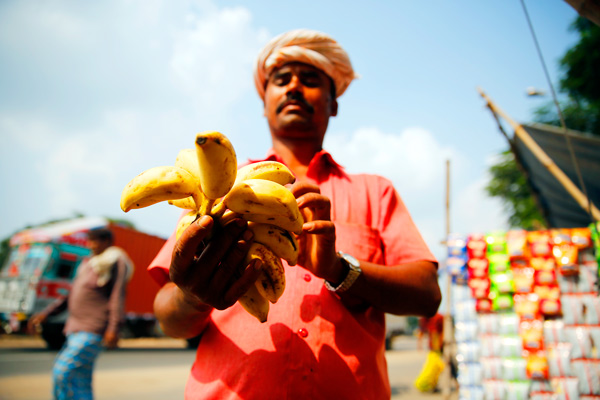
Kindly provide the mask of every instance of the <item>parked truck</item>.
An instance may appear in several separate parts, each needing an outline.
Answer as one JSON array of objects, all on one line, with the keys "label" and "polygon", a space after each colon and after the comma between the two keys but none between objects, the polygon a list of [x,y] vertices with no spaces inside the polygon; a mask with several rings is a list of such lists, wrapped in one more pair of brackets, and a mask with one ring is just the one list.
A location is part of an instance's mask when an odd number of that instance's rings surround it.
[{"label": "parked truck", "polygon": [[[28,318],[45,308],[48,304],[69,292],[78,267],[85,258],[90,256],[91,252],[87,246],[87,232],[91,229],[102,227],[109,227],[114,235],[114,245],[123,248],[128,254],[135,266],[135,271],[128,285],[125,305],[126,319],[124,330],[125,335],[136,337],[157,335],[158,333],[152,305],[158,286],[145,270],[166,240],[134,229],[110,222],[106,219],[97,217],[85,217],[46,225],[20,231],[11,237],[8,257],[0,270],[0,322],[5,333],[24,332]],[[42,325],[41,335],[50,349],[61,348],[65,339],[62,330],[67,317],[67,311],[51,317]]]}]

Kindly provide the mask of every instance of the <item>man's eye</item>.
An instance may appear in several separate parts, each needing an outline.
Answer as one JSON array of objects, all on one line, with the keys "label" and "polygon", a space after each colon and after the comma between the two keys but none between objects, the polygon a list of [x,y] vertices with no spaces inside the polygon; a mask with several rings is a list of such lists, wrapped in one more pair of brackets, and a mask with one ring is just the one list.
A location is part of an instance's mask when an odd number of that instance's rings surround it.
[{"label": "man's eye", "polygon": [[275,76],[272,81],[274,85],[281,86],[286,85],[289,81],[289,77],[283,76]]}]

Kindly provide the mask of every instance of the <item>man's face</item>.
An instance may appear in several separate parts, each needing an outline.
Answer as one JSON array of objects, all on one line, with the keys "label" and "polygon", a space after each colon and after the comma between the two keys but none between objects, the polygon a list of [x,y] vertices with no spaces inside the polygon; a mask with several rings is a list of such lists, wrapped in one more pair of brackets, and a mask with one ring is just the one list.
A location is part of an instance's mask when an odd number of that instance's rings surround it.
[{"label": "man's face", "polygon": [[267,119],[272,132],[277,135],[290,137],[311,139],[318,138],[322,141],[330,117],[337,115],[337,103],[332,93],[332,83],[329,77],[320,70],[310,65],[301,63],[289,63],[272,72],[266,84],[264,114]]}]

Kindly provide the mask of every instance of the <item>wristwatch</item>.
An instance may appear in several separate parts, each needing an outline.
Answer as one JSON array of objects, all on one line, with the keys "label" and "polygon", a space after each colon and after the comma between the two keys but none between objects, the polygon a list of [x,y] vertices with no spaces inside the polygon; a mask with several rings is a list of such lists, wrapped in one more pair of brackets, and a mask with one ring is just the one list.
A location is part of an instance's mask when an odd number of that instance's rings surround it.
[{"label": "wristwatch", "polygon": [[344,267],[347,267],[348,271],[346,276],[344,280],[336,287],[326,280],[325,281],[325,285],[327,289],[333,292],[340,293],[344,292],[351,287],[362,272],[359,261],[351,255],[338,251],[337,253]]}]

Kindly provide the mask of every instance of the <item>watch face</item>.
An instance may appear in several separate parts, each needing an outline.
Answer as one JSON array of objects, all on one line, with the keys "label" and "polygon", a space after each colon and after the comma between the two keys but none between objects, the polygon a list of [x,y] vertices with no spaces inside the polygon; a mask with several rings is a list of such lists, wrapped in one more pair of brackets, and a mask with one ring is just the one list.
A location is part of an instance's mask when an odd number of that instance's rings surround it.
[{"label": "watch face", "polygon": [[348,254],[341,252],[339,252],[339,255],[345,260],[353,267],[355,268],[359,268],[360,266],[360,264],[358,260],[352,256]]}]

